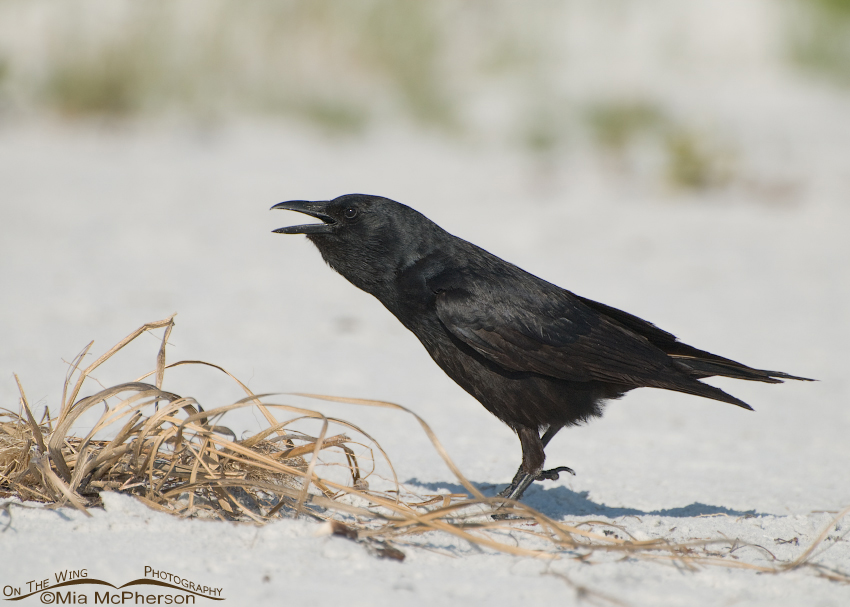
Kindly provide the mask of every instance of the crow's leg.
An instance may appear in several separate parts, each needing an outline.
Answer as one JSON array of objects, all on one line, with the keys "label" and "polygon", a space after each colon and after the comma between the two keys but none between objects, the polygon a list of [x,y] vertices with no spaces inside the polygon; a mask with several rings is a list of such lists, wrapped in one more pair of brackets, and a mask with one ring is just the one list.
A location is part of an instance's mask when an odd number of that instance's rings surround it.
[{"label": "crow's leg", "polygon": [[523,461],[509,486],[497,495],[514,500],[519,500],[532,482],[544,480],[558,480],[560,472],[576,473],[571,469],[564,466],[548,470],[541,470],[545,458],[544,449],[562,426],[550,426],[541,438],[537,431],[529,428],[521,428],[518,433],[523,449]]}]

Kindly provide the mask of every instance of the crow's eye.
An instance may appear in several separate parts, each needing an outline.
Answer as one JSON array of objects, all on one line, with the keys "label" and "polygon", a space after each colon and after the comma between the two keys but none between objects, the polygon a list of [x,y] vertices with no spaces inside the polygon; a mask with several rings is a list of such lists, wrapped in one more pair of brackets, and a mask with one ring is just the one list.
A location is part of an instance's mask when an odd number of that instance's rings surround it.
[{"label": "crow's eye", "polygon": [[344,217],[347,219],[351,219],[355,218],[358,214],[358,209],[354,207],[349,207],[345,209],[344,213]]}]

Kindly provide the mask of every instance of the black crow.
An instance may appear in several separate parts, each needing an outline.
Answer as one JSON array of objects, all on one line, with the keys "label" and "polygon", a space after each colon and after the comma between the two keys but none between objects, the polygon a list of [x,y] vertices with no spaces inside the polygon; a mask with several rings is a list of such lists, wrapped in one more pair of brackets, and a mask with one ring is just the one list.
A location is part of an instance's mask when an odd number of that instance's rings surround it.
[{"label": "black crow", "polygon": [[374,296],[414,334],[445,373],[518,434],[522,449],[522,463],[511,484],[499,495],[517,500],[534,480],[557,479],[560,472],[573,470],[563,467],[543,471],[545,446],[560,429],[602,414],[602,404],[638,387],[653,387],[691,394],[751,409],[750,405],[699,379],[713,375],[778,384],[783,379],[806,380],[785,373],[752,368],[679,342],[673,335],[636,316],[577,295],[541,279],[444,230],[413,209],[384,197],[350,194],[328,201],[287,201],[271,208],[295,211],[317,218],[321,222],[276,229],[277,234],[306,234],[330,266],[357,287]]}]

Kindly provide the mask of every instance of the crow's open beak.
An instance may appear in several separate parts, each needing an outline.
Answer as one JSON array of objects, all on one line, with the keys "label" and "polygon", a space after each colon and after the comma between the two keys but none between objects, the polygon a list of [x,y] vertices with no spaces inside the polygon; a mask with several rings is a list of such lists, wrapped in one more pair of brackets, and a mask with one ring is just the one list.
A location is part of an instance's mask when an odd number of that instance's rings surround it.
[{"label": "crow's open beak", "polygon": [[293,200],[279,203],[270,208],[271,210],[278,209],[289,210],[299,212],[320,219],[323,223],[314,223],[285,227],[273,230],[274,233],[291,234],[310,234],[331,233],[335,220],[325,212],[327,201],[314,201]]}]

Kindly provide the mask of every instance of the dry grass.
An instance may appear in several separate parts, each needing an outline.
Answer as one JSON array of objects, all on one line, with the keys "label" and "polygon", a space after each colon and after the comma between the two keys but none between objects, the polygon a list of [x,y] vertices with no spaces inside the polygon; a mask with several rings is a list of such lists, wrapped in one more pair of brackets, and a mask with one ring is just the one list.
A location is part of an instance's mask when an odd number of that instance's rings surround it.
[{"label": "dry grass", "polygon": [[[606,522],[586,522],[576,525],[555,521],[523,504],[483,496],[455,466],[426,422],[402,406],[386,402],[302,394],[309,397],[363,406],[389,408],[413,415],[468,494],[420,496],[405,491],[398,483],[388,457],[367,432],[354,425],[310,409],[267,402],[269,395],[255,395],[235,377],[247,396],[235,404],[205,411],[195,400],[161,390],[166,370],[181,365],[205,365],[227,372],[212,364],[196,361],[165,362],[165,347],[174,324],[173,317],[140,327],[85,369],[79,367],[91,343],[74,360],[65,382],[61,412],[35,420],[21,384],[20,412],[5,411],[0,417],[0,496],[76,508],[87,514],[100,503],[99,491],[110,490],[132,495],[152,508],[181,516],[201,516],[263,524],[275,518],[305,516],[327,521],[327,531],[355,540],[378,556],[403,559],[402,546],[427,544],[429,533],[440,532],[480,547],[519,556],[548,559],[571,558],[591,562],[605,554],[672,562],[690,569],[713,565],[775,574],[804,567],[832,580],[850,582],[848,576],[813,562],[811,555],[850,508],[843,511],[795,560],[764,565],[747,562],[734,553],[743,542],[726,538],[674,543],[663,538],[639,541],[617,526],[626,539],[603,532],[614,525]],[[84,384],[95,369],[144,332],[164,329],[155,370],[139,378],[78,399]],[[267,420],[267,429],[241,440],[219,421],[227,412],[252,406]],[[102,405],[101,417],[84,437],[72,435],[74,424],[85,411]],[[393,478],[390,490],[370,490],[368,481],[377,468],[376,453]],[[317,437],[296,428],[307,419],[322,425]],[[490,516],[496,508],[505,517],[495,520]],[[111,439],[98,438],[111,431]],[[143,381],[153,375],[154,384]]]}]

